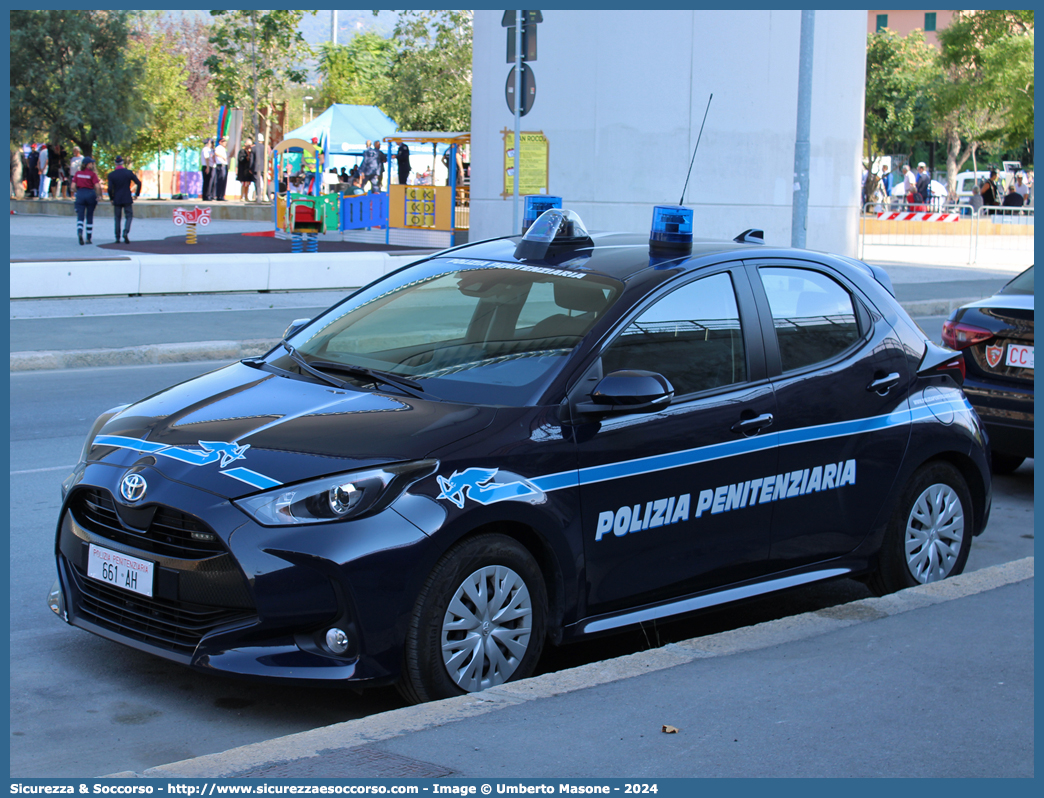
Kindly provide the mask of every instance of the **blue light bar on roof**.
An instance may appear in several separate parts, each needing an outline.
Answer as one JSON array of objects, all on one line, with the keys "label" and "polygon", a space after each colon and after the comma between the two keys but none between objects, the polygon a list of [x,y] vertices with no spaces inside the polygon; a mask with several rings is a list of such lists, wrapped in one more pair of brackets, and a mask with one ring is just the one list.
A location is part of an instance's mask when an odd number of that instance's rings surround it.
[{"label": "blue light bar on roof", "polygon": [[541,214],[550,209],[562,209],[562,198],[558,196],[542,195],[526,195],[522,225],[522,233],[525,233],[533,223]]},{"label": "blue light bar on roof", "polygon": [[654,206],[652,223],[650,234],[650,247],[657,249],[682,250],[691,251],[693,238],[692,233],[693,213],[691,209],[681,206],[658,206]]}]

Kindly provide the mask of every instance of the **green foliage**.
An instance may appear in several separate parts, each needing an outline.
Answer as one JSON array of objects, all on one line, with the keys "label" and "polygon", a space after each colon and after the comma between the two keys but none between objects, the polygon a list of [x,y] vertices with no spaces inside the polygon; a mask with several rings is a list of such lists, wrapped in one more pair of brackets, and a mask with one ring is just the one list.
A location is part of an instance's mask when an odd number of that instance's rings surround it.
[{"label": "green foliage", "polygon": [[204,62],[213,79],[217,102],[242,107],[254,106],[256,115],[256,102],[265,102],[270,106],[289,83],[304,84],[307,77],[305,63],[313,53],[299,30],[299,24],[306,13],[314,15],[316,11],[290,10],[211,10],[211,14],[215,19],[214,31],[210,41],[216,52]]},{"label": "green foliage", "polygon": [[148,111],[146,119],[122,153],[139,167],[158,153],[179,149],[187,145],[196,146],[203,132],[209,127],[213,104],[213,93],[203,90],[197,98],[190,95],[189,84],[193,77],[188,69],[188,44],[173,30],[164,31],[148,26],[143,28],[130,47],[130,57],[141,65],[142,77],[135,88],[147,105]]},{"label": "green foliage", "polygon": [[389,72],[377,82],[376,91],[377,103],[385,113],[395,120],[401,130],[450,131],[469,131],[471,124],[472,11],[401,11],[393,33],[397,54]]},{"label": "green foliage", "polygon": [[392,42],[373,32],[356,34],[347,45],[321,44],[318,68],[322,78],[322,86],[319,92],[319,106],[324,108],[335,103],[370,105],[377,104],[376,87],[387,78],[395,57],[395,47]]},{"label": "green foliage", "polygon": [[92,154],[96,144],[112,147],[122,146],[130,140],[145,117],[146,107],[135,88],[142,76],[142,64],[129,54],[129,12],[96,10],[11,10],[10,15],[10,97],[12,138],[48,138],[64,144],[70,141],[80,146],[84,154]]},{"label": "green foliage", "polygon": [[906,37],[901,37],[889,29],[867,35],[865,118],[866,151],[871,160],[879,153],[909,151],[915,142],[933,137],[931,98],[933,89],[941,78],[935,49],[925,42],[922,31],[915,30]]},{"label": "green foliage", "polygon": [[992,10],[959,13],[949,27],[938,33],[941,48],[940,62],[944,69],[944,81],[933,98],[939,128],[947,146],[947,174],[953,191],[957,165],[974,156],[978,147],[985,144],[1020,143],[1033,136],[1033,11]]}]

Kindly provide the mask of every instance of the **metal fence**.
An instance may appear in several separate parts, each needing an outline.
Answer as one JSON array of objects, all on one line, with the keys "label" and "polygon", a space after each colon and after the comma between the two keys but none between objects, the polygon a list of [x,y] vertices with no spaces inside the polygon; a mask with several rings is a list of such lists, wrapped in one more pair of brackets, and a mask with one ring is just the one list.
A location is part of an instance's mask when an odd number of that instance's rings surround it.
[{"label": "metal fence", "polygon": [[930,249],[935,259],[941,262],[976,264],[987,262],[1023,262],[1029,266],[1033,261],[1034,235],[1034,207],[981,207],[977,209],[967,205],[914,205],[903,202],[888,205],[883,203],[866,203],[860,221],[859,252],[861,259],[884,260],[903,260],[903,248]]}]

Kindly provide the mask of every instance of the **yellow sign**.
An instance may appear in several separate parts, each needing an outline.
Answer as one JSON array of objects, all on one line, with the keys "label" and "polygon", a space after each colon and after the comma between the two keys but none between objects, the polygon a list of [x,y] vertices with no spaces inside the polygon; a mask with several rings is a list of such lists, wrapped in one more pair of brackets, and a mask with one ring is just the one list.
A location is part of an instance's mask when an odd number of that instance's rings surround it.
[{"label": "yellow sign", "polygon": [[[548,194],[549,150],[549,142],[541,131],[522,131],[520,135],[519,184],[519,195]],[[504,138],[504,186],[502,197],[514,196],[515,153],[514,148],[514,131],[505,128],[501,131]]]},{"label": "yellow sign", "polygon": [[405,192],[405,227],[435,228],[435,199],[436,193],[434,187],[426,186],[406,187]]}]

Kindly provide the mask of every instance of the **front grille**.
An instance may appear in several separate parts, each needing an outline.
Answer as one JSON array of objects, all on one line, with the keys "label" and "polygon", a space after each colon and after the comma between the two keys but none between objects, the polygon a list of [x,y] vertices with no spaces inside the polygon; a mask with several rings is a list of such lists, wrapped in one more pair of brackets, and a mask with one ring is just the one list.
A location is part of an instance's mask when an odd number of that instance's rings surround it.
[{"label": "front grille", "polygon": [[94,488],[86,488],[78,491],[70,505],[78,523],[86,530],[95,534],[156,555],[194,560],[207,558],[227,551],[219,537],[201,520],[173,508],[156,506],[134,512],[153,512],[151,520],[141,533],[129,531],[121,521],[115,501],[107,491]]},{"label": "front grille", "polygon": [[255,615],[238,610],[213,608],[132,594],[87,577],[75,566],[70,571],[81,599],[76,609],[77,614],[84,619],[129,638],[182,654],[191,655],[202,638],[219,626],[250,620]]}]

